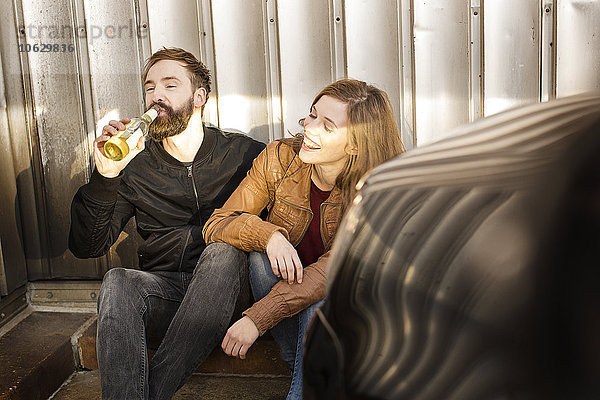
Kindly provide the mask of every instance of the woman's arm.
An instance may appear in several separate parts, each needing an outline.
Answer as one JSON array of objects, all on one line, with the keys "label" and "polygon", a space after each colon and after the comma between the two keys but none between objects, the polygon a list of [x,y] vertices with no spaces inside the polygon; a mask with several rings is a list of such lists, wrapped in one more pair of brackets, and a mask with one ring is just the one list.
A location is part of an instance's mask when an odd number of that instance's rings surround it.
[{"label": "woman's arm", "polygon": [[244,316],[229,328],[221,344],[223,351],[228,355],[244,359],[248,350],[258,337],[284,319],[294,315],[325,297],[326,289],[327,264],[330,252],[326,252],[314,263],[304,268],[304,278],[303,283],[290,284],[283,280],[277,283],[265,297],[258,301],[251,307],[244,312]]},{"label": "woman's arm", "polygon": [[301,284],[296,283],[290,284],[286,281],[281,281],[277,283],[265,297],[255,303],[243,313],[253,321],[261,335],[267,330],[271,328],[284,319],[294,315],[307,308],[325,297],[326,290],[327,265],[330,253],[329,251],[324,254],[314,263],[304,268],[303,275],[303,280]]},{"label": "woman's arm", "polygon": [[283,228],[262,220],[258,215],[271,203],[273,187],[268,176],[269,154],[273,153],[276,143],[272,142],[254,161],[253,165],[248,174],[221,208],[215,210],[203,228],[203,235],[206,243],[224,242],[245,251],[256,251],[265,252],[267,244],[271,236],[277,231],[281,232],[287,239],[287,231]]}]

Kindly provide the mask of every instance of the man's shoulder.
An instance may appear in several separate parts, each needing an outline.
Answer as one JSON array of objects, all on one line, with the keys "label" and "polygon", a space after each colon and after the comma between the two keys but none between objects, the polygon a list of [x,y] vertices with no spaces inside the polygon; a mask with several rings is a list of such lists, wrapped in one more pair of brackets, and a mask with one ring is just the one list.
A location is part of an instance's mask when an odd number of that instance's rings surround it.
[{"label": "man's shoulder", "polygon": [[159,145],[151,139],[146,137],[145,145],[144,149],[129,162],[123,171],[125,173],[141,169],[144,170],[149,166],[155,166],[159,162],[159,158],[157,149],[155,147]]},{"label": "man's shoulder", "polygon": [[217,127],[210,125],[206,125],[205,130],[206,134],[210,134],[214,136],[217,141],[221,141],[223,143],[229,143],[232,145],[244,146],[249,147],[257,147],[264,148],[265,144],[262,142],[252,138],[242,132],[236,131],[226,130],[224,131]]}]

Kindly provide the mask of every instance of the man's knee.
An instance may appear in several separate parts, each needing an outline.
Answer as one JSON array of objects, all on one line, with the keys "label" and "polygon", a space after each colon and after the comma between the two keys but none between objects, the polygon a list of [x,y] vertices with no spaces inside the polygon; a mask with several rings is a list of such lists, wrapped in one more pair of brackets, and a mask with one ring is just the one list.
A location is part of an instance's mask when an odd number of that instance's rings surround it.
[{"label": "man's knee", "polygon": [[98,309],[115,304],[116,306],[123,305],[124,301],[133,302],[137,302],[134,298],[140,297],[144,280],[141,271],[124,268],[111,268],[104,276],[101,287],[98,300]]},{"label": "man's knee", "polygon": [[107,271],[103,279],[100,291],[100,300],[108,294],[112,295],[121,293],[125,290],[126,278],[127,271],[123,268],[114,268]]},{"label": "man's knee", "polygon": [[195,269],[194,275],[202,270],[205,271],[211,270],[213,274],[224,275],[237,275],[240,270],[247,270],[247,266],[248,262],[246,253],[229,244],[217,242],[211,244],[206,247],[201,256]]}]

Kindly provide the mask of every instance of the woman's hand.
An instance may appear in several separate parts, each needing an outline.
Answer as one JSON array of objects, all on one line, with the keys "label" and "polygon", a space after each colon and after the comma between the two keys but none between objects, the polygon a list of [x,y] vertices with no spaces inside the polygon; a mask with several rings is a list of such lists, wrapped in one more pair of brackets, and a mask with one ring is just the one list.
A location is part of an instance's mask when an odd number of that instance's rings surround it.
[{"label": "woman's hand", "polygon": [[245,359],[246,353],[259,336],[259,332],[258,329],[252,320],[248,317],[244,316],[229,328],[222,342],[221,346],[223,350],[227,355],[240,358],[241,359]]},{"label": "woman's hand", "polygon": [[131,149],[125,158],[119,161],[114,161],[106,157],[104,153],[104,145],[109,139],[120,131],[125,130],[125,125],[131,121],[128,119],[123,119],[119,121],[111,120],[108,125],[103,127],[102,135],[97,138],[94,142],[94,159],[97,170],[102,175],[108,178],[115,178],[135,156],[144,149],[144,143],[145,137],[143,136],[140,138],[135,148]]},{"label": "woman's hand", "polygon": [[269,240],[266,247],[266,253],[269,259],[274,274],[291,284],[296,280],[298,283],[302,283],[303,275],[303,267],[296,250],[280,231],[276,231]]}]

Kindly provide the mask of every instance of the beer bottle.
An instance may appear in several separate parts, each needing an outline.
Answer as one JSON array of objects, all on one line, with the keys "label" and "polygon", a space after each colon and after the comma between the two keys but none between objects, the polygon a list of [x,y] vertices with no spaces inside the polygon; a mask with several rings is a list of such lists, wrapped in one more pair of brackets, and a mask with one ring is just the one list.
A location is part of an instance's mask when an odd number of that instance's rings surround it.
[{"label": "beer bottle", "polygon": [[145,113],[141,117],[132,119],[126,126],[124,130],[119,132],[110,138],[104,145],[104,153],[106,157],[114,161],[120,161],[129,153],[130,149],[136,146],[141,136],[147,134],[150,125],[158,115],[158,106],[154,105]]}]

